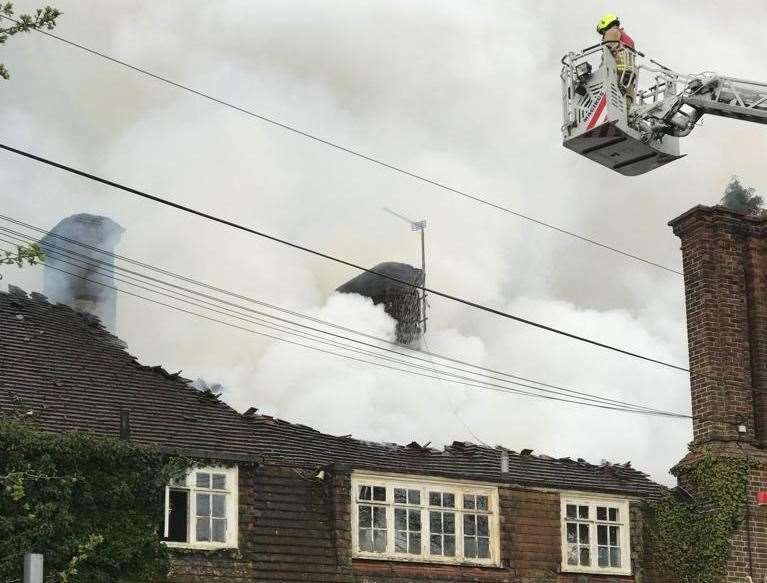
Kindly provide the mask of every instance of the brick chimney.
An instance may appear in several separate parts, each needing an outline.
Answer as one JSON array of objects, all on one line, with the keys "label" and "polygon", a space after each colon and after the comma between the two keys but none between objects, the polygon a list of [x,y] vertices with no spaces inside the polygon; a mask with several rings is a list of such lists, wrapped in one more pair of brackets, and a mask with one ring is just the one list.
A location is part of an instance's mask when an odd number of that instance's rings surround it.
[{"label": "brick chimney", "polygon": [[722,458],[747,455],[760,462],[748,473],[746,503],[740,520],[730,537],[724,582],[764,581],[767,576],[767,506],[756,506],[761,492],[767,491],[767,218],[750,217],[719,206],[714,207],[698,206],[669,222],[682,244],[691,378],[691,388],[694,438],[690,452],[673,470],[681,485],[687,485],[686,468],[706,449],[714,456]]},{"label": "brick chimney", "polygon": [[767,445],[767,219],[747,216],[719,206],[713,207],[698,206],[671,221],[674,233],[681,239],[684,271],[691,380],[694,444],[745,441],[763,448]]}]

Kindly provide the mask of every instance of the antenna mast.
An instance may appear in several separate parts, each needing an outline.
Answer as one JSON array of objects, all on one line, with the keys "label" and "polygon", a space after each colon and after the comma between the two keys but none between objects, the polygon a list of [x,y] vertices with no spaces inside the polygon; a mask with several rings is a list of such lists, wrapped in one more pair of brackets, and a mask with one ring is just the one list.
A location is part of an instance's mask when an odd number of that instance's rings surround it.
[{"label": "antenna mast", "polygon": [[[383,210],[396,217],[410,224],[411,230],[420,232],[421,250],[421,262],[423,279],[422,288],[426,287],[425,230],[427,226],[427,220],[414,221],[384,206]],[[422,314],[421,324],[423,333],[426,334],[427,324],[427,295],[425,289],[422,289],[422,294],[420,299]]]}]

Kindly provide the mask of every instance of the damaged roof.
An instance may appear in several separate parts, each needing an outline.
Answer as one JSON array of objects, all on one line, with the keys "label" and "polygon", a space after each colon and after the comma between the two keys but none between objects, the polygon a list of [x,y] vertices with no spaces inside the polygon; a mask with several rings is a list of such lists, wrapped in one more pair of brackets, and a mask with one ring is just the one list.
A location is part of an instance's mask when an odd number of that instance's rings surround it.
[{"label": "damaged roof", "polygon": [[0,292],[0,415],[27,418],[46,431],[87,431],[102,435],[116,437],[120,435],[120,411],[129,411],[130,437],[133,442],[159,445],[162,449],[197,457],[240,460],[252,459],[253,445],[249,426],[239,413],[224,403],[191,387],[189,381],[160,367],[143,366],[125,350],[125,344],[104,329],[97,318],[76,311],[62,304],[52,305],[44,296],[35,293],[29,294],[10,285],[9,292]]},{"label": "damaged roof", "polygon": [[[251,421],[256,447],[267,457],[279,457],[291,463],[313,468],[336,464],[350,465],[353,469],[440,476],[491,482],[503,482],[532,487],[628,494],[645,497],[658,495],[666,489],[654,482],[645,474],[631,467],[630,463],[593,465],[584,461],[530,454],[526,449],[522,453],[464,442],[456,442],[441,449],[422,446],[414,442],[406,446],[365,441],[345,436],[339,437],[325,434],[304,425],[294,424],[265,415],[259,415],[252,409],[244,415]],[[501,472],[501,451],[508,452],[509,470],[506,474]]]},{"label": "damaged roof", "polygon": [[561,459],[508,450],[509,472],[501,473],[501,449],[459,441],[439,450],[412,443],[406,446],[372,442],[324,434],[309,427],[257,414],[253,408],[243,416],[222,402],[193,388],[188,380],[159,366],[144,366],[126,351],[124,343],[103,328],[97,319],[62,305],[51,305],[44,296],[9,286],[10,292],[0,292],[0,416],[20,416],[30,419],[45,431],[87,431],[115,437],[120,435],[120,411],[129,410],[132,441],[157,445],[164,449],[202,458],[283,463],[313,469],[336,464],[346,465],[354,469],[437,476],[547,488],[654,496],[666,490],[629,464],[590,464],[582,460]]}]

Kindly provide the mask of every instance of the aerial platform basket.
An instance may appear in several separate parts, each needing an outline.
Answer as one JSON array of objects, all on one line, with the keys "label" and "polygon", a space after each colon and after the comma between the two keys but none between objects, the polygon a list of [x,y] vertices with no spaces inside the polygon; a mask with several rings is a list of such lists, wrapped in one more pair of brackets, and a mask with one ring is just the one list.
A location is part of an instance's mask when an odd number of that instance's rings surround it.
[{"label": "aerial platform basket", "polygon": [[568,148],[596,162],[626,176],[640,175],[680,158],[678,138],[670,135],[653,135],[632,123],[632,111],[637,100],[636,86],[637,78],[636,53],[627,47],[623,47],[623,65],[619,73],[618,66],[608,46],[600,43],[577,54],[571,52],[562,59],[563,133],[563,145]]}]

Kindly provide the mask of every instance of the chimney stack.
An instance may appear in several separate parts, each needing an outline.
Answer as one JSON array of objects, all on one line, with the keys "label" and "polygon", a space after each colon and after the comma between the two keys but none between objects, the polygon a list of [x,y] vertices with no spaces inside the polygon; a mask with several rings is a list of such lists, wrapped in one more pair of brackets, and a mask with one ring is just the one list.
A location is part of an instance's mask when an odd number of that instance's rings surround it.
[{"label": "chimney stack", "polygon": [[61,220],[40,242],[45,257],[44,280],[44,294],[52,301],[66,304],[75,309],[98,317],[108,331],[115,333],[116,301],[116,290],[97,283],[101,282],[109,286],[114,286],[112,275],[113,260],[110,256],[99,252],[98,249],[111,253],[124,231],[122,227],[107,217],[85,214],[76,214]]},{"label": "chimney stack", "polygon": [[[340,293],[355,293],[372,299],[374,304],[383,304],[386,313],[397,321],[396,334],[397,343],[408,344],[419,338],[422,330],[421,293],[415,286],[423,286],[424,278],[422,270],[403,263],[391,262],[384,262],[373,267],[372,271],[390,276],[399,282],[366,271],[339,287],[336,291]],[[398,281],[407,282],[410,286]]]},{"label": "chimney stack", "polygon": [[767,445],[767,219],[747,216],[720,206],[712,207],[698,206],[670,222],[675,234],[681,239],[684,270],[691,379],[694,445],[743,441],[753,443],[763,448]]}]

